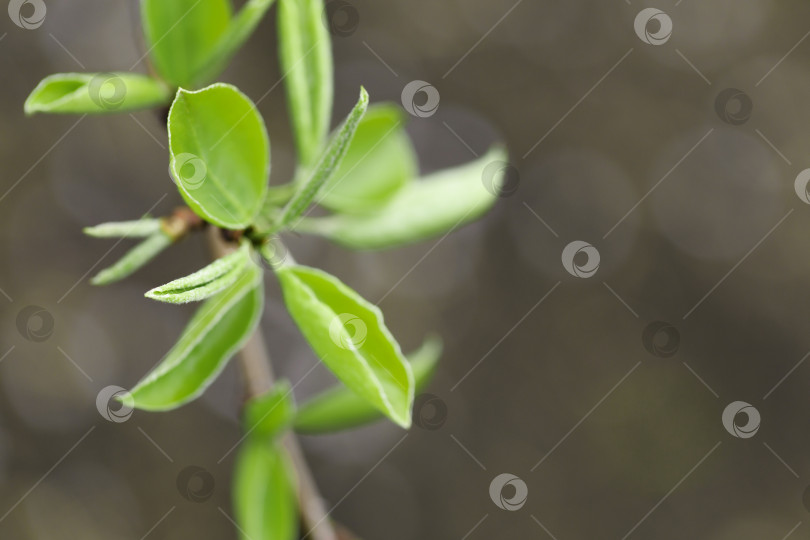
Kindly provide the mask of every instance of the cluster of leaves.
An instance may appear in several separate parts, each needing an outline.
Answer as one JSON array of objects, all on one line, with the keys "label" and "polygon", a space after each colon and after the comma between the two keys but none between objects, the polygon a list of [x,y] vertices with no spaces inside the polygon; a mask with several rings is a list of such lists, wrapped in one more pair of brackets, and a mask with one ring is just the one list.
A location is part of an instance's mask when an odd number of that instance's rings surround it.
[{"label": "cluster of leaves", "polygon": [[[232,250],[202,269],[146,292],[147,298],[170,303],[203,302],[163,361],[134,387],[127,398],[134,407],[154,411],[171,410],[196,398],[210,385],[259,324],[264,301],[263,275],[268,268],[278,277],[288,311],[317,355],[343,384],[297,407],[284,380],[246,405],[244,417],[247,439],[240,452],[235,479],[235,507],[246,538],[289,539],[296,536],[295,476],[278,441],[287,430],[320,433],[353,427],[385,416],[406,429],[410,426],[414,392],[427,382],[441,350],[440,341],[431,338],[407,360],[385,323],[381,312],[336,277],[318,269],[296,264],[285,248],[280,235],[290,231],[320,235],[353,249],[382,249],[422,240],[473,220],[490,207],[496,198],[480,181],[487,165],[506,156],[498,147],[473,162],[419,178],[416,156],[406,133],[402,109],[392,104],[371,105],[363,88],[354,107],[336,129],[330,133],[333,91],[331,50],[322,0],[278,0],[279,49],[298,160],[293,180],[270,186],[270,144],[265,124],[254,103],[233,85],[211,82],[258,24],[273,0],[250,0],[234,15],[229,0],[141,0],[143,28],[155,76],[130,73],[58,74],[43,79],[25,103],[26,113],[103,113],[164,106],[173,98],[167,121],[170,173],[187,207],[168,217],[102,224],[85,230],[91,236],[141,238],[141,242],[114,264],[93,278],[94,284],[108,284],[128,276],[192,230],[215,226],[227,233]],[[307,217],[315,204],[331,212],[326,217]]]}]

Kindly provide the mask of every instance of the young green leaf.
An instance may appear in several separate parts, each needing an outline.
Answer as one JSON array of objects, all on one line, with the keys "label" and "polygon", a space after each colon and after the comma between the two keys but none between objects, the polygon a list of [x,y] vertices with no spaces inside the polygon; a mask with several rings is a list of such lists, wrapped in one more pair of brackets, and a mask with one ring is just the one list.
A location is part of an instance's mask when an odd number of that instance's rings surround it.
[{"label": "young green leaf", "polygon": [[295,406],[290,385],[287,381],[278,381],[272,389],[265,394],[251,400],[245,405],[243,417],[244,431],[254,437],[272,438],[278,435],[291,423],[295,413]]},{"label": "young green leaf", "polygon": [[269,186],[261,208],[251,227],[257,234],[265,234],[273,230],[282,210],[282,207],[290,200],[297,190],[298,185],[294,182],[290,182],[282,185]]},{"label": "young green leaf", "polygon": [[[337,386],[328,390],[302,405],[295,417],[294,427],[297,432],[308,434],[318,434],[339,431],[358,427],[383,418],[382,414],[359,396],[345,386]],[[415,391],[419,392],[426,386],[433,374],[442,350],[441,340],[435,336],[427,339],[419,349],[408,355],[415,382]]]},{"label": "young green leaf", "polygon": [[161,229],[161,220],[153,218],[145,218],[139,220],[103,223],[92,227],[84,227],[83,232],[89,236],[99,238],[124,237],[140,238],[150,236]]},{"label": "young green leaf", "polygon": [[269,141],[265,125],[254,104],[234,86],[223,84],[215,84],[198,91],[179,90],[169,112],[168,125],[172,174],[185,201],[201,217],[224,228],[241,229],[250,225],[260,209],[266,193],[270,166]]},{"label": "young green leaf", "polygon": [[216,260],[200,270],[189,275],[172,281],[161,286],[152,289],[145,293],[146,297],[163,302],[179,304],[203,300],[215,294],[232,285],[239,277],[250,262],[249,242],[244,241],[238,250]]},{"label": "young green leaf", "polygon": [[229,60],[251,35],[269,8],[273,4],[273,0],[249,0],[232,19],[207,59],[195,75],[195,81],[199,84],[203,84],[215,78],[226,66]]},{"label": "young green leaf", "polygon": [[42,80],[33,90],[24,104],[24,110],[27,115],[38,113],[97,114],[120,112],[148,108],[167,103],[171,97],[171,92],[165,84],[153,78],[138,74],[122,72],[118,73],[64,73],[51,75]]},{"label": "young green leaf", "polygon": [[304,212],[324,185],[332,176],[340,164],[343,157],[346,153],[359,123],[366,111],[368,104],[368,95],[365,89],[361,87],[360,95],[357,103],[342,125],[331,139],[324,153],[310,178],[302,184],[283,210],[279,220],[280,226],[288,226]]},{"label": "young green leaf", "polygon": [[330,36],[323,22],[324,0],[279,0],[278,15],[279,50],[281,67],[285,75],[284,79],[292,124],[300,163],[306,167],[312,165],[319,155],[329,127],[332,106],[333,88],[333,69]]},{"label": "young green leaf", "polygon": [[263,303],[262,273],[256,265],[249,266],[232,286],[206,301],[194,315],[176,344],[164,358],[160,364],[132,389],[131,394],[135,407],[143,410],[160,411],[174,409],[198,397],[215,379],[235,352],[239,350],[258,324],[261,314]]},{"label": "young green leaf", "polygon": [[173,242],[171,238],[161,230],[159,230],[148,237],[129,251],[113,265],[100,271],[96,276],[91,279],[92,285],[106,285],[127,277],[146,264],[161,252]]},{"label": "young green leaf", "polygon": [[285,302],[293,318],[312,348],[331,371],[347,386],[402,427],[409,428],[411,421],[411,409],[414,393],[414,381],[410,366],[402,355],[399,345],[385,325],[380,310],[365,300],[335,277],[316,269],[303,266],[286,265],[276,269],[281,285]]},{"label": "young green leaf", "polygon": [[316,199],[317,203],[334,211],[348,213],[367,213],[381,206],[418,173],[417,160],[409,138],[404,128],[403,114],[400,108],[391,104],[371,105],[360,123],[341,163]]},{"label": "young green leaf", "polygon": [[427,176],[423,180],[407,184],[385,205],[373,213],[365,215],[334,215],[323,218],[301,219],[296,226],[296,231],[321,235],[350,248],[359,249],[379,249],[419,241],[453,229],[477,218],[494,204],[504,174],[499,170],[495,170],[490,166],[504,162],[506,155],[502,148],[494,148],[478,159],[464,165],[442,170]]},{"label": "young green leaf", "polygon": [[203,68],[215,47],[227,29],[231,19],[231,9],[230,0],[141,0],[141,13],[148,52],[155,67],[164,79],[175,87],[194,87],[199,70]]},{"label": "young green leaf", "polygon": [[234,509],[242,540],[296,540],[298,536],[298,517],[295,470],[279,443],[269,443],[260,438],[248,438],[240,449],[237,457],[234,474],[233,499]]},{"label": "young green leaf", "polygon": [[293,263],[292,258],[289,253],[285,244],[275,235],[265,239],[262,245],[257,248],[257,250],[264,263],[268,265],[272,268],[276,268],[281,265]]}]

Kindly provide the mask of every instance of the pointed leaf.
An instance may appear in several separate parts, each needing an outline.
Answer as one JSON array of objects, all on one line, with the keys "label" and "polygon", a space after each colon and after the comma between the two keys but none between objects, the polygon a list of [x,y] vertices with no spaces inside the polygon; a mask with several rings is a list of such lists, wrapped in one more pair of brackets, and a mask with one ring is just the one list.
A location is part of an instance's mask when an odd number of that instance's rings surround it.
[{"label": "pointed leaf", "polygon": [[316,199],[317,203],[334,211],[348,213],[367,213],[381,206],[409,181],[416,177],[418,172],[416,156],[404,127],[403,114],[400,108],[390,104],[371,106],[359,124],[342,162]]},{"label": "pointed leaf", "polygon": [[164,79],[175,87],[194,87],[196,76],[200,69],[204,68],[207,60],[228,27],[231,17],[230,0],[141,0],[141,13],[148,52],[154,66]]},{"label": "pointed leaf", "polygon": [[159,287],[154,288],[145,293],[145,297],[164,302],[178,304],[203,300],[217,293],[233,284],[243,272],[250,261],[249,243],[245,240],[238,250],[216,260],[200,270],[182,278],[177,279]]},{"label": "pointed leaf", "polygon": [[254,437],[258,436],[266,438],[272,438],[278,435],[291,423],[295,413],[295,406],[290,385],[287,381],[278,381],[270,391],[263,395],[249,401],[245,406],[243,416],[244,431]]},{"label": "pointed leaf", "polygon": [[174,409],[198,397],[216,378],[233,354],[239,350],[258,324],[261,314],[263,303],[262,273],[256,265],[248,265],[247,269],[232,286],[206,301],[197,311],[175,345],[164,358],[160,364],[132,389],[131,394],[135,407],[146,410],[157,411]]},{"label": "pointed leaf", "polygon": [[461,166],[442,170],[432,174],[419,181],[407,184],[385,205],[373,213],[365,215],[336,215],[323,218],[301,219],[296,226],[296,231],[317,234],[331,239],[345,246],[356,249],[377,249],[415,242],[452,230],[479,217],[494,204],[503,176],[500,170],[505,163],[506,155],[502,149],[496,148],[476,160]]},{"label": "pointed leaf", "polygon": [[286,454],[279,444],[266,442],[258,438],[248,438],[240,449],[236,462],[234,473],[233,502],[241,540],[296,540],[298,536],[298,516],[295,471]]},{"label": "pointed leaf", "polygon": [[224,69],[231,58],[250,36],[269,8],[273,4],[273,0],[249,0],[232,19],[207,59],[195,75],[195,79],[197,83],[203,84],[212,80]]},{"label": "pointed leaf", "polygon": [[99,238],[122,237],[129,237],[136,238],[149,236],[161,230],[161,219],[146,218],[138,220],[118,222],[112,222],[104,223],[91,227],[84,228],[83,232],[89,236]]},{"label": "pointed leaf", "polygon": [[101,114],[127,111],[152,107],[168,103],[171,98],[171,92],[167,86],[158,80],[139,74],[121,72],[117,73],[64,73],[51,75],[42,80],[29,95],[24,106],[25,113],[29,115],[41,112],[50,113],[83,114]]},{"label": "pointed leaf", "polygon": [[283,210],[279,221],[281,226],[289,225],[304,212],[324,185],[332,176],[341,163],[343,157],[346,153],[359,123],[366,111],[368,104],[368,95],[365,89],[361,87],[360,96],[357,103],[344,122],[334,135],[310,178],[303,183]]},{"label": "pointed leaf", "polygon": [[161,230],[148,237],[129,251],[113,265],[100,271],[96,276],[91,279],[92,285],[106,285],[113,282],[118,281],[130,275],[149,262],[173,242],[171,238]]},{"label": "pointed leaf", "polygon": [[332,106],[333,86],[333,68],[330,36],[323,22],[324,0],[279,0],[278,13],[279,51],[291,118],[300,163],[306,166],[312,165],[319,155],[329,127]]},{"label": "pointed leaf", "polygon": [[234,86],[222,84],[215,84],[202,90],[193,92],[180,89],[170,110],[168,124],[172,174],[184,199],[195,212],[206,220],[225,228],[240,229],[249,226],[260,209],[266,193],[270,166],[269,141],[264,122],[252,102]]},{"label": "pointed leaf", "polygon": [[[295,417],[294,427],[297,432],[308,434],[318,434],[345,430],[361,426],[383,418],[382,414],[363,399],[346,387],[341,385],[326,391],[302,405]],[[414,375],[416,393],[421,391],[431,379],[442,350],[441,339],[434,337],[426,340],[419,349],[407,356]]]},{"label": "pointed leaf", "polygon": [[365,300],[335,277],[314,268],[289,265],[276,269],[281,284],[285,301],[292,317],[313,349],[330,370],[346,385],[405,429],[410,426],[414,387],[413,375],[410,367],[402,355],[399,345],[386,327],[379,309]]}]

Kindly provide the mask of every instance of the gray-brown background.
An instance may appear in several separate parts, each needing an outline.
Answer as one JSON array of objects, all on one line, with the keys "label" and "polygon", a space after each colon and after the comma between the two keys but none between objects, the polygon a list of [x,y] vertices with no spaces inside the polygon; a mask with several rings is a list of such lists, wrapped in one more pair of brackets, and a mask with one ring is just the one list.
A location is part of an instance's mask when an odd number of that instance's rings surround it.
[{"label": "gray-brown background", "polygon": [[[424,172],[466,161],[496,140],[505,140],[520,177],[519,189],[480,221],[447,237],[392,252],[352,253],[306,236],[289,240],[298,261],[324,267],[383,307],[390,327],[408,351],[434,330],[443,336],[447,350],[430,391],[447,405],[447,421],[438,429],[403,432],[386,423],[335,436],[302,440],[334,517],[367,539],[551,538],[774,539],[806,537],[808,512],[802,496],[810,480],[810,366],[801,361],[810,348],[810,208],[794,193],[794,178],[810,164],[810,40],[810,6],[806,2],[511,0],[491,2],[351,0],[360,22],[349,37],[335,37],[336,121],[349,109],[361,83],[376,101],[399,101],[401,89],[414,78],[432,83],[442,95],[437,114],[409,123]],[[123,283],[101,289],[90,287],[87,277],[125,252],[127,245],[85,238],[80,228],[107,220],[136,218],[160,200],[154,212],[163,215],[180,202],[167,173],[166,134],[153,112],[87,118],[22,115],[22,102],[39,79],[52,72],[128,69],[144,54],[135,1],[49,1],[46,22],[37,30],[22,30],[2,15],[0,157],[0,289],[0,407],[0,536],[4,538],[235,538],[228,493],[233,454],[216,463],[239,439],[240,378],[231,366],[201,400],[168,414],[135,413],[125,424],[107,423],[96,411],[95,396],[106,385],[131,386],[169,349],[191,311],[146,300],[143,291],[202,266],[208,257],[201,237],[187,240]],[[220,79],[238,85],[258,103],[270,131],[275,183],[288,179],[293,157],[282,85],[267,93],[280,78],[272,13]],[[273,277],[268,277],[268,307],[262,323],[278,372],[297,383],[317,362],[285,313]],[[575,239],[590,242],[601,254],[600,270],[587,280],[566,274],[560,259],[564,246]],[[673,36],[663,45],[646,44],[634,32],[633,19],[646,5],[661,9],[673,20]],[[502,511],[489,497],[490,481],[506,471],[527,483],[529,499],[518,511]],[[721,424],[722,409],[739,399],[761,413],[761,428],[751,439],[735,438]],[[177,474],[188,465],[202,466],[216,479],[213,495],[203,503],[188,502],[176,488]],[[678,352],[667,359],[649,353],[641,343],[644,327],[660,319],[679,331]],[[42,306],[54,319],[53,334],[43,342],[29,342],[17,328],[18,314],[28,305]],[[726,88],[739,88],[754,104],[750,117],[733,126],[717,115],[715,99]],[[300,399],[331,383],[320,367],[295,388]]]}]

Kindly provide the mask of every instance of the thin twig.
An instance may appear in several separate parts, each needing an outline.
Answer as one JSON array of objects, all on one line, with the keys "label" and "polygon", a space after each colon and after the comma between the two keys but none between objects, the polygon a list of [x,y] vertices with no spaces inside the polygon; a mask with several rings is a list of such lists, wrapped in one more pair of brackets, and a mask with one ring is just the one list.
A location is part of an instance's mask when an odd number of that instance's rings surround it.
[{"label": "thin twig", "polygon": [[[298,498],[302,520],[312,540],[337,540],[338,537],[328,516],[327,510],[297,439],[291,431],[283,438],[283,443],[296,470],[298,482]],[[238,355],[239,364],[245,380],[247,397],[256,397],[265,393],[273,386],[274,380],[269,355],[266,349],[261,328],[257,328]],[[220,257],[235,249],[236,245],[225,242],[219,229],[215,227],[208,227],[208,237],[210,249],[214,257]]]}]

